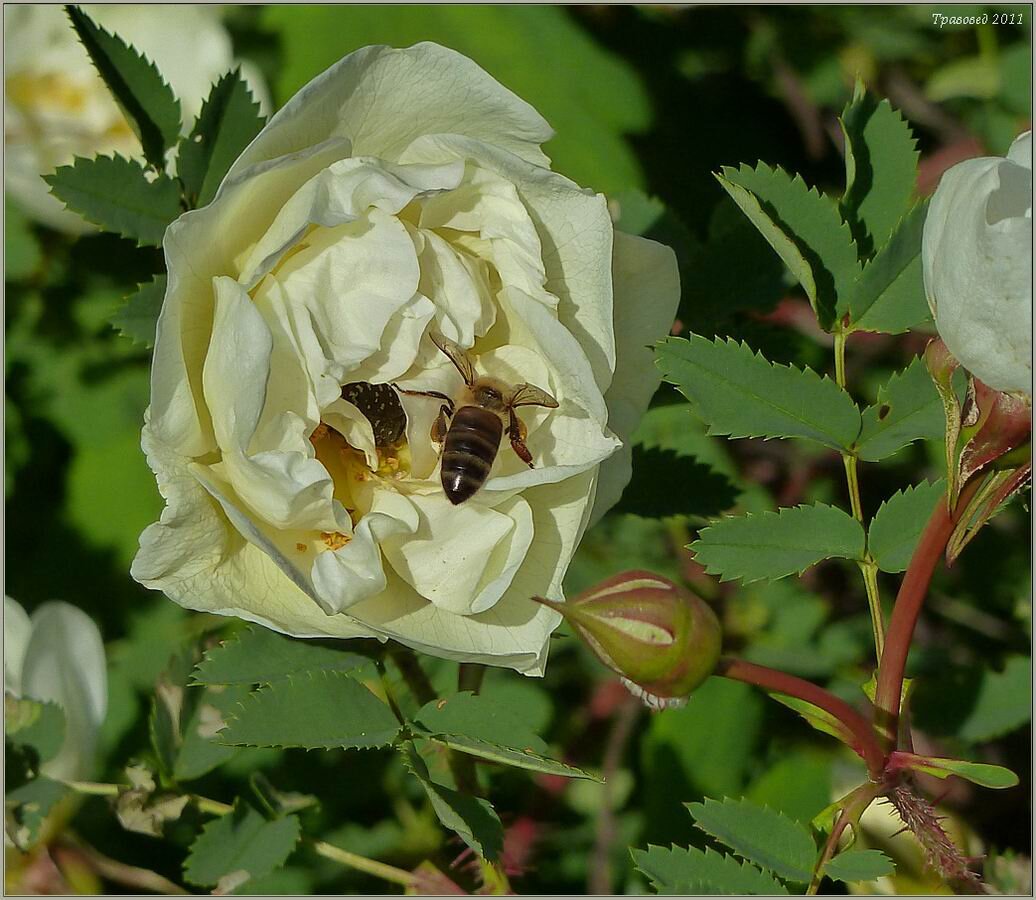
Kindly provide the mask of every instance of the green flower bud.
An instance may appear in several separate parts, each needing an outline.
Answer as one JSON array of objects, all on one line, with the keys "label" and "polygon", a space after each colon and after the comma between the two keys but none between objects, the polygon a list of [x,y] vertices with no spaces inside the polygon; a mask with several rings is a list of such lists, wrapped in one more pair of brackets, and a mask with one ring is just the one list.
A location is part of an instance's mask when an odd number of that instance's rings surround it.
[{"label": "green flower bud", "polygon": [[721,627],[715,615],[707,604],[689,591],[654,573],[636,570],[622,573],[604,581],[567,602],[561,603],[538,597],[533,599],[556,610],[572,624],[576,632],[604,664],[619,674],[627,688],[653,708],[682,705],[690,693],[713,672],[721,652]]}]

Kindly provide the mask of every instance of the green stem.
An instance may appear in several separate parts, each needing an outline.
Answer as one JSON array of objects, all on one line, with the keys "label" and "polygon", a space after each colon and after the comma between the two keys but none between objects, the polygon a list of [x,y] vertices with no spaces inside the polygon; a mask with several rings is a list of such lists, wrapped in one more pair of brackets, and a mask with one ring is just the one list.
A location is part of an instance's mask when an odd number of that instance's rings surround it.
[{"label": "green stem", "polygon": [[885,650],[880,659],[876,678],[875,701],[875,726],[881,738],[883,749],[892,749],[896,742],[906,661],[919,615],[936,567],[942,557],[959,517],[981,485],[981,479],[973,478],[962,489],[952,513],[945,503],[940,501],[933,511],[912,557],[896,598],[886,638]]},{"label": "green stem", "polygon": [[[877,566],[869,550],[865,550],[864,557],[858,564],[863,578],[871,621],[876,654],[876,658],[880,661],[884,648],[886,624],[880,598],[880,591],[877,579]],[[857,467],[858,461],[856,456],[849,452],[841,452],[852,514],[861,525],[865,527]],[[845,352],[848,333],[840,328],[834,334],[835,371],[837,384],[844,390],[846,386]]]},{"label": "green stem", "polygon": [[[411,885],[417,880],[412,873],[353,853],[323,841],[305,838],[317,854],[354,869],[391,882],[406,886]],[[65,785],[79,793],[96,796],[117,796],[130,786],[125,785],[91,782],[66,781]],[[217,816],[225,815],[233,811],[233,806],[203,796],[191,794],[190,799],[201,812]]]},{"label": "green stem", "polygon": [[732,657],[721,657],[714,674],[755,685],[763,689],[795,697],[823,710],[843,724],[854,740],[853,748],[865,761],[872,780],[879,780],[884,766],[884,755],[870,722],[860,713],[846,702],[815,684],[787,673]]},{"label": "green stem", "polygon": [[816,895],[824,878],[823,869],[837,851],[840,839],[846,828],[851,825],[856,828],[860,818],[870,804],[885,788],[881,785],[871,783],[862,785],[847,796],[836,820],[815,865],[810,884],[806,891],[807,895]]}]

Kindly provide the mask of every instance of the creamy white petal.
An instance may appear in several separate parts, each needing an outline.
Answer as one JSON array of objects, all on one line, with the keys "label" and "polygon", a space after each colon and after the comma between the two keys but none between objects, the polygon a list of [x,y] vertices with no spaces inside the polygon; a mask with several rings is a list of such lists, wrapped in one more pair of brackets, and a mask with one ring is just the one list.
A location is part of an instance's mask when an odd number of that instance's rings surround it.
[{"label": "creamy white petal", "polygon": [[494,605],[505,591],[527,552],[533,537],[532,515],[527,503],[520,498],[512,498],[494,509],[472,501],[454,506],[440,491],[427,496],[411,496],[410,500],[419,513],[419,523],[414,533],[384,541],[382,545],[386,558],[398,574],[422,596],[443,610],[460,615],[482,612]]},{"label": "creamy white petal", "polygon": [[332,227],[355,221],[373,207],[394,216],[416,198],[453,189],[459,184],[464,172],[463,162],[457,161],[434,165],[395,165],[377,159],[350,158],[337,161],[305,183],[281,208],[267,231],[251,249],[241,265],[241,280],[249,289],[270,271],[288,249],[298,243],[312,226]]},{"label": "creamy white petal", "polygon": [[239,179],[225,179],[213,204],[187,213],[169,226],[163,240],[168,278],[166,294],[157,326],[151,381],[151,427],[161,440],[188,456],[202,456],[215,448],[211,419],[202,395],[201,374],[211,332],[213,309],[212,278],[219,275],[237,276],[236,258],[244,248],[258,240],[280,207],[304,181],[335,160],[349,154],[349,143],[339,139],[301,151],[293,156],[272,160],[240,173]]},{"label": "creamy white petal", "polygon": [[546,291],[558,298],[558,317],[575,336],[589,359],[600,391],[607,390],[615,365],[615,342],[611,305],[612,281],[612,225],[604,196],[581,188],[563,176],[527,162],[504,150],[472,140],[451,135],[424,138],[414,143],[403,156],[407,160],[430,162],[457,157],[470,159],[514,185],[517,195],[534,225],[541,245]]},{"label": "creamy white petal", "polygon": [[11,598],[4,596],[4,689],[19,697],[22,693],[22,670],[32,628],[29,617],[21,605]]},{"label": "creamy white petal", "polygon": [[1032,131],[1030,130],[1018,136],[1012,144],[1008,151],[1007,158],[1019,165],[1027,169],[1032,170]]},{"label": "creamy white petal", "polygon": [[675,255],[671,248],[647,239],[615,232],[613,268],[616,363],[614,378],[605,396],[609,411],[608,427],[623,443],[621,450],[603,462],[599,473],[597,493],[591,523],[599,518],[618,501],[631,475],[631,437],[661,381],[661,375],[654,363],[653,344],[667,335],[672,327],[680,297],[679,273]]},{"label": "creamy white petal", "polygon": [[313,567],[313,580],[323,607],[330,613],[340,612],[384,591],[387,583],[385,569],[382,559],[382,547],[395,536],[413,534],[419,528],[419,515],[411,500],[392,490],[376,490],[370,510],[358,523],[348,544],[341,548],[318,556]]},{"label": "creamy white petal", "polygon": [[301,89],[272,119],[231,168],[232,176],[256,163],[302,150],[329,138],[344,137],[353,143],[355,155],[368,155],[395,161],[405,147],[420,135],[440,133],[466,135],[502,146],[541,166],[549,162],[537,146],[551,137],[551,128],[534,109],[461,54],[432,43],[420,43],[403,50],[374,45],[351,53]]},{"label": "creamy white petal", "polygon": [[[922,260],[926,294],[933,310],[938,331],[953,355],[973,374],[994,389],[1031,392],[1032,373],[1032,265],[1031,170],[1011,160],[984,158],[966,161],[951,168],[943,176],[930,206],[923,235]],[[1017,156],[1025,157],[1021,145]]]},{"label": "creamy white petal", "polygon": [[103,643],[97,626],[87,614],[73,605],[60,601],[51,601],[40,606],[31,617],[32,631],[25,655],[22,674],[22,689],[24,696],[55,702],[62,707],[65,715],[65,740],[58,754],[44,764],[43,771],[52,777],[74,779],[89,777],[92,773],[97,734],[105,716],[108,701],[106,663]]}]

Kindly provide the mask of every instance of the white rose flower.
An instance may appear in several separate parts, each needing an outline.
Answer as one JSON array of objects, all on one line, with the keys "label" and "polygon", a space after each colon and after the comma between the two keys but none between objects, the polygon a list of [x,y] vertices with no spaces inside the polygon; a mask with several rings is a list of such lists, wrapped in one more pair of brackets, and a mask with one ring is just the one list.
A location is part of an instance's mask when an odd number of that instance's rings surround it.
[{"label": "white rose flower", "polygon": [[[541,674],[557,613],[528,599],[534,595],[562,600],[562,578],[598,498],[611,505],[629,479],[629,460],[614,454],[635,426],[659,380],[648,344],[668,333],[680,291],[675,257],[668,247],[613,231],[605,200],[553,172],[539,145],[552,134],[542,117],[467,58],[424,42],[405,50],[371,46],[349,55],[298,92],[235,162],[211,205],[184,215],[168,229],[164,245],[170,280],[158,328],[143,444],[167,505],[160,521],[143,532],[132,575],[189,608],[244,618],[298,637],[388,637],[434,655]],[[436,334],[469,351],[479,375],[539,386],[557,398],[558,408],[520,407],[534,468],[522,463],[505,438],[486,483],[472,498],[454,506],[443,492],[431,430],[442,403],[393,389],[458,395],[462,376],[432,341]]]},{"label": "white rose flower", "polygon": [[[4,5],[5,157],[5,186],[30,216],[45,224],[78,235],[94,228],[52,196],[42,177],[76,158],[116,153],[142,160],[141,145],[91,62],[61,5]],[[216,8],[199,5],[113,4],[81,7],[98,24],[121,37],[154,62],[181,102],[185,131],[193,123],[213,82],[234,66],[232,43]],[[267,105],[266,89],[257,69],[245,63],[241,68],[256,99]]]},{"label": "white rose flower", "polygon": [[61,601],[48,602],[40,606],[30,618],[17,602],[4,596],[4,690],[16,696],[57,703],[65,715],[65,739],[58,754],[42,766],[43,773],[53,778],[73,780],[89,777],[92,773],[97,736],[107,709],[107,677],[104,647],[99,630],[91,618],[75,606]]},{"label": "white rose flower", "polygon": [[957,360],[990,388],[1032,395],[1032,139],[1031,130],[1016,138],[1006,158],[988,157],[968,160],[955,165],[944,173],[930,205],[923,233],[922,258],[925,290],[941,338]]}]

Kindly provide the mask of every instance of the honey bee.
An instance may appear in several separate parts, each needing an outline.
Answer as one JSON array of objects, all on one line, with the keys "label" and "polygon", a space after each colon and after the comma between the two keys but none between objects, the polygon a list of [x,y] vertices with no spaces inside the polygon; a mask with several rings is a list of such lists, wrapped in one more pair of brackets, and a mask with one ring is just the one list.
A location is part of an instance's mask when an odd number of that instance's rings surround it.
[{"label": "honey bee", "polygon": [[355,405],[371,424],[376,447],[387,448],[397,445],[404,433],[406,425],[406,415],[392,386],[388,384],[373,384],[366,382],[353,382],[343,386],[341,392],[342,398]]},{"label": "honey bee", "polygon": [[514,453],[532,469],[532,456],[525,443],[526,427],[516,413],[517,406],[559,407],[557,400],[541,388],[525,383],[512,386],[496,378],[477,375],[473,360],[464,349],[439,335],[431,339],[453,364],[463,379],[465,387],[457,401],[439,392],[396,389],[403,393],[434,398],[443,402],[431,431],[431,439],[441,446],[441,480],[446,496],[455,506],[472,497],[485,483],[498,453],[505,429]]}]

